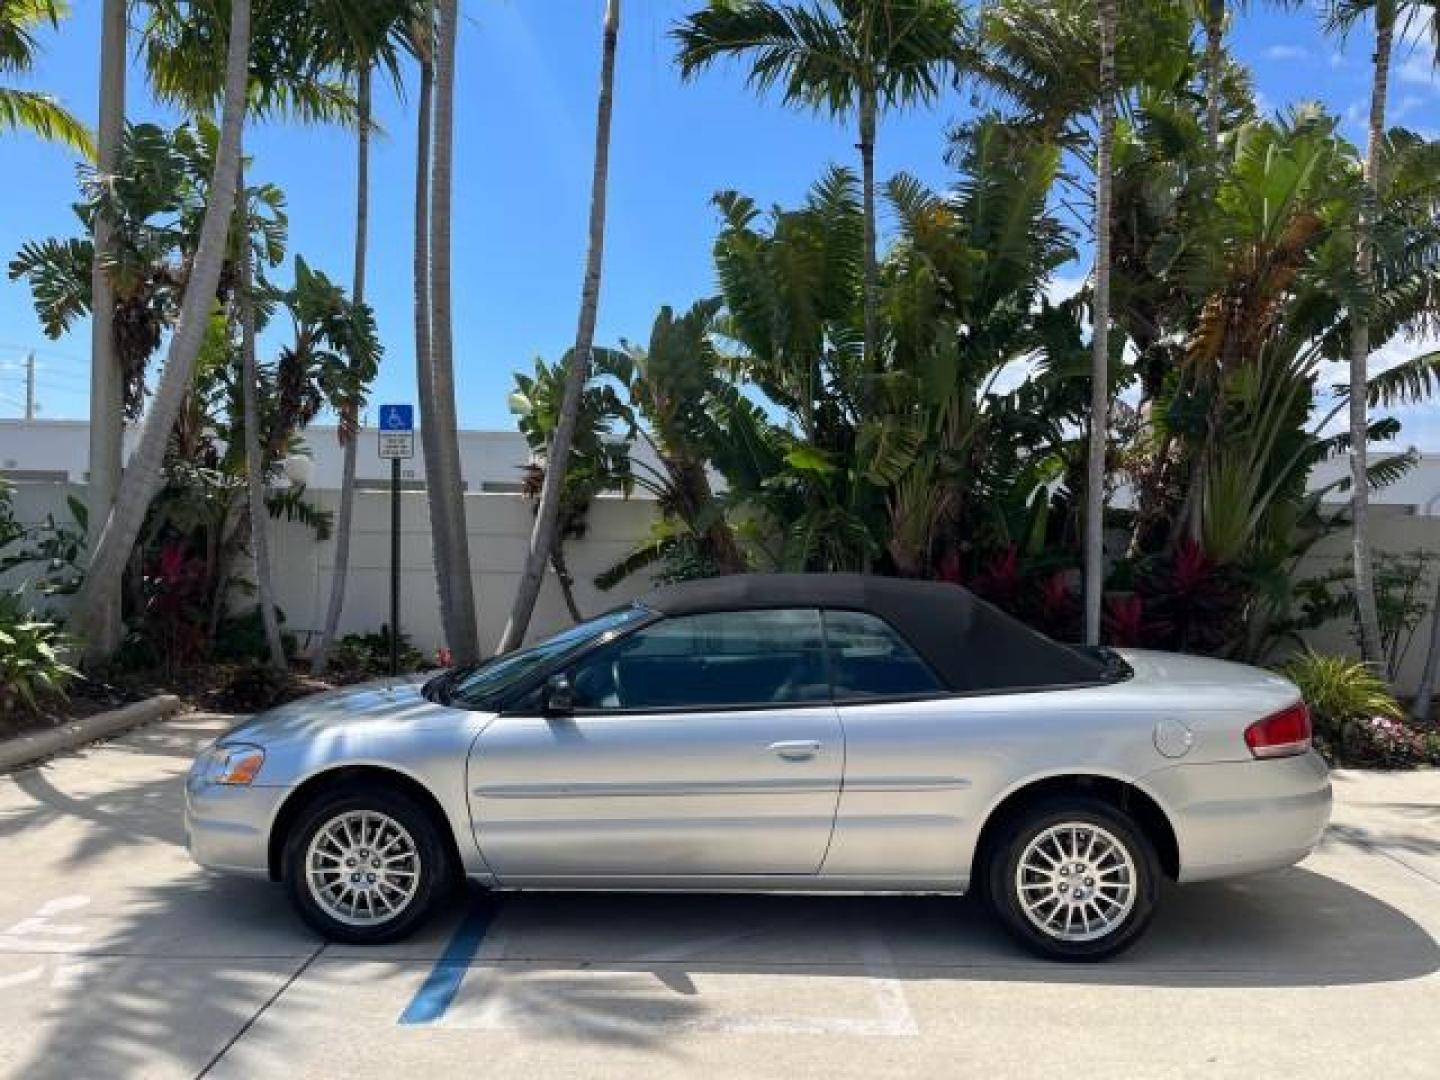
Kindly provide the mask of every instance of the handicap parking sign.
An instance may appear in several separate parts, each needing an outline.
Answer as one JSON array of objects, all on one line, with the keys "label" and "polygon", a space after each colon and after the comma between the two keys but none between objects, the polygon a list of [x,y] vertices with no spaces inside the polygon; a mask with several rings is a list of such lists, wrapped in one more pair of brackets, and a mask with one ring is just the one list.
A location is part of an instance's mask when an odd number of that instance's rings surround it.
[{"label": "handicap parking sign", "polygon": [[409,459],[414,457],[414,443],[413,406],[407,403],[381,405],[379,412],[378,450],[381,459]]},{"label": "handicap parking sign", "polygon": [[387,404],[382,406],[380,410],[380,427],[382,431],[391,432],[409,432],[414,430],[413,415],[413,405],[407,404]]}]

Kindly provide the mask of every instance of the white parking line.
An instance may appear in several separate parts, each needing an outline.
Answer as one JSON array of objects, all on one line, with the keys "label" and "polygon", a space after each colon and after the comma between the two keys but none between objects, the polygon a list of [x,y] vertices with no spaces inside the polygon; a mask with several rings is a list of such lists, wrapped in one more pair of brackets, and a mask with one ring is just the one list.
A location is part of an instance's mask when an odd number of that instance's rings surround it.
[{"label": "white parking line", "polygon": [[[0,931],[0,957],[7,953],[30,956],[37,953],[54,954],[60,958],[55,962],[50,985],[57,989],[71,989],[83,975],[86,965],[84,960],[69,959],[67,955],[87,949],[87,942],[79,940],[86,932],[84,925],[54,922],[55,916],[87,907],[91,901],[88,896],[73,894],[55,898],[42,905],[34,914]],[[0,991],[42,980],[50,966],[49,962],[43,962],[19,972],[0,975]]]}]

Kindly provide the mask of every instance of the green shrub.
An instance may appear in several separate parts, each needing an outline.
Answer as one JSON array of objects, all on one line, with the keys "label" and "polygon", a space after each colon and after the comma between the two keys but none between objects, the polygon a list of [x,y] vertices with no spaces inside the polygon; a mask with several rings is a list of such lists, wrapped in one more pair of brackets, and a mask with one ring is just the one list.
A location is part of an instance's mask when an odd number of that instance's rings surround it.
[{"label": "green shrub", "polygon": [[[332,649],[329,666],[331,671],[342,679],[358,679],[388,674],[390,658],[390,632],[387,624],[383,624],[377,633],[349,634],[341,638]],[[421,652],[414,648],[408,636],[401,632],[398,643],[399,667],[400,671],[413,671],[425,666],[426,658]]]},{"label": "green shrub", "polygon": [[[217,627],[211,658],[222,663],[263,663],[269,660],[269,649],[260,608],[256,606],[243,614],[224,618]],[[282,630],[286,619],[283,611],[276,607],[277,620],[282,627],[281,636],[282,649],[287,658],[293,658],[297,647],[296,635]]]},{"label": "green shrub", "polygon": [[238,712],[256,712],[271,708],[294,695],[294,681],[289,671],[281,671],[259,663],[253,663],[237,668],[228,675],[220,690],[220,703],[224,708]]},{"label": "green shrub", "polygon": [[1426,758],[1425,738],[1406,724],[1403,710],[1389,691],[1384,680],[1363,662],[1346,657],[1322,655],[1308,650],[1283,663],[1277,670],[1296,684],[1310,710],[1318,746],[1332,762],[1353,765],[1405,766],[1421,763]]},{"label": "green shrub", "polygon": [[22,710],[35,711],[49,698],[64,697],[66,684],[79,674],[61,659],[59,653],[70,643],[54,623],[37,619],[35,613],[25,606],[20,591],[0,593],[0,715]]}]

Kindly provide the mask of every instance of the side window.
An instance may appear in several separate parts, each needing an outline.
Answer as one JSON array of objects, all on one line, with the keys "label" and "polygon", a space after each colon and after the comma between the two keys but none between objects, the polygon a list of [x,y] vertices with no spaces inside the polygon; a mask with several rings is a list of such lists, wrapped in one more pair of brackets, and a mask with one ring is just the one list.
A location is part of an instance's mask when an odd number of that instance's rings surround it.
[{"label": "side window", "polygon": [[837,700],[916,695],[939,692],[944,689],[927,664],[888,623],[870,614],[848,611],[825,611],[823,618],[835,696]]},{"label": "side window", "polygon": [[665,618],[580,660],[571,671],[576,707],[587,710],[721,707],[818,702],[829,700],[819,613],[814,610],[759,610],[700,614]]}]

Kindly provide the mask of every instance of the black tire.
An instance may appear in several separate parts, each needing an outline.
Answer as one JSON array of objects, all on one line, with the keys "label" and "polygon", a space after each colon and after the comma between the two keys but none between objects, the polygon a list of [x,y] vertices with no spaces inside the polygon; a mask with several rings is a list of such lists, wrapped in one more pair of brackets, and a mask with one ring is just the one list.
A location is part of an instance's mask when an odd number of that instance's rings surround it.
[{"label": "black tire", "polygon": [[[1132,818],[1106,801],[1076,796],[1051,799],[1030,807],[1008,822],[989,850],[984,877],[984,898],[1009,933],[1023,946],[1046,959],[1090,963],[1106,959],[1128,948],[1144,931],[1155,911],[1160,873],[1159,860],[1148,837]],[[1104,880],[1119,882],[1132,875],[1128,912],[1123,913],[1125,899],[1110,886],[1111,897],[1103,901],[1095,897],[1094,878],[1069,879],[1058,876],[1086,863],[1058,864],[1050,879],[1026,869],[1027,895],[1040,894],[1043,905],[1032,920],[1021,900],[1021,861],[1033,841],[1059,826],[1062,830],[1056,842],[1066,844],[1064,826],[1076,826],[1075,843],[1085,844],[1088,830],[1102,830],[1096,836],[1121,848],[1134,874],[1107,869],[1100,875]],[[1087,940],[1068,940],[1064,925],[1043,929],[1037,919],[1060,918],[1078,901],[1058,897],[1053,890],[1069,888],[1074,879],[1090,903],[1076,908],[1074,934],[1095,933]],[[1083,932],[1077,921],[1093,914],[1098,925]],[[1117,922],[1102,931],[1101,911]],[[1047,854],[1064,855],[1064,849],[1046,846]],[[1117,861],[1104,863],[1108,868],[1120,865]]]},{"label": "black tire", "polygon": [[[346,785],[321,793],[302,810],[285,840],[282,863],[284,886],[302,920],[327,939],[345,944],[376,945],[398,941],[408,936],[426,920],[453,883],[454,869],[450,846],[430,813],[403,792],[381,786]],[[414,873],[415,887],[407,902],[396,901],[397,913],[382,920],[357,925],[333,914],[318,899],[307,876],[306,860],[313,841],[332,821],[357,812],[383,815],[399,825],[411,840],[415,857],[399,864],[400,873]]]}]

